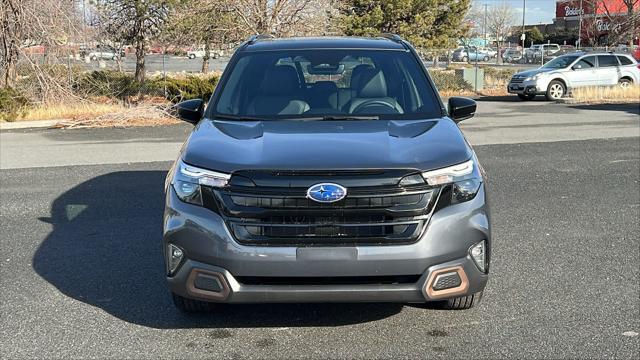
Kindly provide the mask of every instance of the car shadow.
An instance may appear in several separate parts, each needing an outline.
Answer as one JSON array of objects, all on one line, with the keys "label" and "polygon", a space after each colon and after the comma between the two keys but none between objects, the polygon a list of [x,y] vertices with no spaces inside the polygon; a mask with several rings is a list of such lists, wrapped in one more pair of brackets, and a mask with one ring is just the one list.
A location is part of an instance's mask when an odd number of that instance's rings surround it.
[{"label": "car shadow", "polygon": [[517,95],[498,95],[494,96],[484,95],[479,96],[473,98],[477,101],[499,102],[503,102],[524,103],[540,101],[543,102],[548,102],[544,96],[540,95],[536,96],[533,100],[524,101],[520,99]]},{"label": "car shadow", "polygon": [[154,328],[202,328],[326,326],[353,324],[377,320],[397,314],[404,307],[399,304],[272,304],[223,306],[211,313],[192,315],[183,314],[174,308],[165,281],[161,242],[164,199],[163,188],[166,171],[122,171],[102,175],[82,183],[59,196],[52,204],[50,217],[39,219],[53,225],[53,229],[33,255],[33,268],[38,274],[65,295],[100,309],[124,321]]},{"label": "car shadow", "polygon": [[583,110],[592,110],[615,111],[626,112],[630,114],[636,115],[640,115],[640,100],[635,103],[619,103],[597,104],[580,104],[570,105],[569,107],[574,109]]}]

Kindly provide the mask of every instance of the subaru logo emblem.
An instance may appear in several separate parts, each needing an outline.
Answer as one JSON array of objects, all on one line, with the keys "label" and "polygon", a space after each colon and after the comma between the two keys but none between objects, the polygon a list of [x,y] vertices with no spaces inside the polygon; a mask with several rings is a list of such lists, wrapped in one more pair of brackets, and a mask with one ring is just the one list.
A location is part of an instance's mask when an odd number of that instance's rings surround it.
[{"label": "subaru logo emblem", "polygon": [[307,191],[307,198],[322,203],[330,203],[339,201],[346,197],[347,193],[347,189],[340,185],[332,183],[321,183],[311,186]]}]

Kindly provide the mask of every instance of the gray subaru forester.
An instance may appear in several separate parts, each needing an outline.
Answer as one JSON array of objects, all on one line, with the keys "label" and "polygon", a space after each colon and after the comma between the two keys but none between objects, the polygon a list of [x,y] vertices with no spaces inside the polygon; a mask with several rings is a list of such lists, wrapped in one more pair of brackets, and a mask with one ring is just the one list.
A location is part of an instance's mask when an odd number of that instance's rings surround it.
[{"label": "gray subaru forester", "polygon": [[279,39],[254,35],[235,52],[207,105],[201,99],[187,100],[175,106],[178,117],[195,125],[167,177],[163,241],[167,281],[176,306],[184,311],[207,311],[216,303],[341,302],[387,302],[422,303],[436,300],[447,309],[467,309],[479,302],[488,278],[491,242],[490,225],[482,168],[456,123],[475,115],[476,102],[463,97],[449,97],[447,110],[414,48],[394,34],[373,38],[301,38]]}]

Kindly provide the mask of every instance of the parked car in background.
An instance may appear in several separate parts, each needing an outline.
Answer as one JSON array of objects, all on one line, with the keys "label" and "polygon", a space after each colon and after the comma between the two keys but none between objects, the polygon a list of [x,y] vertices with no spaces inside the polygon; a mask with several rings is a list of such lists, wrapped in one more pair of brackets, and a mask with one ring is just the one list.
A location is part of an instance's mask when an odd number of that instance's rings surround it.
[{"label": "parked car in background", "polygon": [[490,54],[475,47],[461,47],[457,49],[452,53],[452,61],[460,61],[464,62],[471,61],[487,61],[491,58]]},{"label": "parked car in background", "polygon": [[539,44],[537,45],[533,45],[529,48],[525,50],[524,55],[525,60],[527,63],[541,61],[543,57],[548,57],[554,54],[560,50],[560,45],[556,44]]},{"label": "parked car in background", "polygon": [[88,56],[90,60],[94,61],[101,60],[117,60],[124,55],[123,53],[110,46],[106,46],[102,45],[88,52],[87,56]]},{"label": "parked car in background", "polygon": [[577,49],[574,47],[562,47],[560,50],[554,53],[547,56],[545,56],[544,61],[547,62],[557,57],[577,52]]},{"label": "parked car in background", "polygon": [[515,48],[508,48],[502,53],[502,58],[504,62],[515,63],[520,62],[520,61],[523,57],[523,55],[522,51]]},{"label": "parked car in background", "polygon": [[477,49],[481,52],[488,54],[490,57],[491,58],[497,58],[498,54],[498,53],[497,49],[492,48],[488,47],[480,47]]},{"label": "parked car in background", "polygon": [[[203,48],[199,48],[201,49],[187,51],[187,56],[189,59],[202,58],[203,58],[205,54],[205,49]],[[224,55],[224,52],[221,50],[217,50],[211,49],[209,50],[210,56],[210,58],[215,59]]]},{"label": "parked car in background", "polygon": [[545,95],[548,100],[556,100],[561,98],[574,88],[586,86],[609,86],[618,84],[623,87],[640,83],[640,66],[631,55],[619,53],[585,53],[579,52],[558,57],[550,61],[540,68],[521,72],[514,75],[510,81],[507,89],[509,93],[516,94],[521,100],[532,100],[537,95]]}]

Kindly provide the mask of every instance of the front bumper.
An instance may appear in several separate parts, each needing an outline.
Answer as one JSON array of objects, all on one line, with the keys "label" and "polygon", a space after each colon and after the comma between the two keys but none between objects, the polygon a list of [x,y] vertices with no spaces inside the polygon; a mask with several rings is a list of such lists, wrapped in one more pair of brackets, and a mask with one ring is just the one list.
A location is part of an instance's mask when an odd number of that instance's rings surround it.
[{"label": "front bumper", "polygon": [[513,94],[532,95],[536,95],[545,93],[546,89],[543,88],[540,84],[533,81],[527,81],[520,83],[514,83],[510,82],[507,86],[507,92]]},{"label": "front bumper", "polygon": [[[481,291],[486,285],[488,275],[480,271],[468,254],[469,247],[481,241],[486,241],[487,263],[491,247],[491,239],[488,213],[483,185],[474,199],[464,203],[448,206],[434,213],[425,231],[416,243],[404,245],[340,247],[277,247],[240,245],[233,238],[220,216],[210,210],[181,202],[170,187],[167,196],[164,227],[164,246],[170,243],[183,249],[186,259],[174,275],[166,277],[171,292],[185,297],[203,300],[234,303],[279,302],[421,302],[471,294]],[[259,278],[266,277],[304,277],[311,278],[404,276],[405,275],[420,276],[415,282],[383,284],[330,284],[322,285],[268,284],[244,284],[238,280],[247,277]],[[429,294],[425,286],[433,277],[435,271],[446,269],[461,268],[467,281],[466,286],[450,293]],[[221,289],[216,294],[204,293],[194,287],[194,271],[208,273],[210,278],[215,278]]]}]

